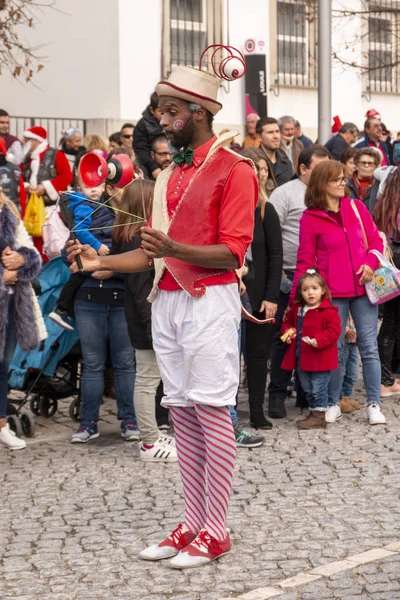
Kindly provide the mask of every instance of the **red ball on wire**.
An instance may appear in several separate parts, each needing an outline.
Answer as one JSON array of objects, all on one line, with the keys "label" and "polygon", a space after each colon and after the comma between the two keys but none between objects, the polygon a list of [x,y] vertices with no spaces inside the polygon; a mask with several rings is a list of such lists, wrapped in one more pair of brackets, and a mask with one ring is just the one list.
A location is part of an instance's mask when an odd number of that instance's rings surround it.
[{"label": "red ball on wire", "polygon": [[[202,70],[202,61],[205,54],[212,48],[214,48],[210,60],[211,65],[215,75],[218,77],[227,81],[232,81],[241,77],[246,73],[246,63],[243,54],[237,49],[231,46],[227,46],[220,44],[214,44],[207,47],[200,56],[199,69]],[[221,60],[219,64],[216,64],[216,54],[222,51],[225,51],[229,54]]]}]

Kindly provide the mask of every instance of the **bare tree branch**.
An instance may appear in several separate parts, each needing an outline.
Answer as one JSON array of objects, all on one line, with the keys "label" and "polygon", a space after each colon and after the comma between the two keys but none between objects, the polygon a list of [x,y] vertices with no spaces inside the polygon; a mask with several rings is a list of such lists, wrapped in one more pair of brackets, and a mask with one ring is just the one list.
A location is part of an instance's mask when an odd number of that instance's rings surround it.
[{"label": "bare tree branch", "polygon": [[42,1],[32,0],[0,0],[0,75],[8,70],[13,77],[23,79],[27,82],[30,82],[35,73],[44,68],[42,62],[45,57],[38,54],[43,45],[33,47],[26,41],[21,39],[20,35],[22,27],[34,28],[38,20],[38,12],[48,8],[55,9],[55,0],[46,0]]}]

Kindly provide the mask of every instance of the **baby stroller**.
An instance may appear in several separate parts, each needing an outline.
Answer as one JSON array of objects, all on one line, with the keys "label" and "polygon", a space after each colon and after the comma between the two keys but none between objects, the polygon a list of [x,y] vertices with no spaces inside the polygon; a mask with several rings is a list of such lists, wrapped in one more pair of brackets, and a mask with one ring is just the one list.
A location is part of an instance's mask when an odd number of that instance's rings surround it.
[{"label": "baby stroller", "polygon": [[78,334],[76,330],[68,331],[60,327],[47,316],[53,310],[61,290],[70,275],[69,269],[64,263],[61,257],[57,257],[44,265],[39,277],[40,293],[38,300],[42,311],[48,334],[47,339],[42,342],[39,347],[30,352],[24,352],[17,346],[9,371],[9,385],[11,389],[25,392],[23,399],[10,401],[18,406],[15,414],[7,416],[10,428],[14,430],[18,436],[23,434],[27,437],[33,437],[36,427],[35,422],[30,413],[22,410],[29,400],[32,413],[48,418],[54,415],[58,407],[58,400],[73,396],[69,411],[71,418],[79,421],[80,403],[80,367],[81,357]]}]

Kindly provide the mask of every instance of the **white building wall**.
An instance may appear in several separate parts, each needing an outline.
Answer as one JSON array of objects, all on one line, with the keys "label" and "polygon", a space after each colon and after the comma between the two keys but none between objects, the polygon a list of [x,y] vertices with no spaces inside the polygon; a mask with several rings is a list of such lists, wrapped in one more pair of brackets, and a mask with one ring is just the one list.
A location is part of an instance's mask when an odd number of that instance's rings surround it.
[{"label": "white building wall", "polygon": [[33,84],[24,84],[12,79],[8,74],[1,76],[1,107],[16,116],[45,117],[95,118],[119,116],[120,99],[118,58],[119,54],[118,39],[118,14],[115,0],[106,2],[95,0],[57,0],[56,6],[57,10],[45,9],[39,14],[39,22],[34,30],[26,29],[21,32],[21,37],[27,39],[34,46],[43,45],[36,53],[44,56],[43,63],[46,67],[34,77]]},{"label": "white building wall", "polygon": [[[229,19],[228,23],[229,35],[229,44],[243,52],[246,39],[253,38],[265,41],[268,48],[269,15],[269,4],[268,0],[254,0],[251,2],[245,2],[242,0],[229,0]],[[228,93],[221,87],[219,98],[223,105],[223,109],[218,114],[215,120],[215,130],[217,131],[223,127],[236,127],[242,134],[244,131],[245,115],[245,92],[244,79],[228,83]]]},{"label": "white building wall", "polygon": [[119,6],[119,58],[120,80],[120,107],[118,116],[122,119],[139,119],[141,114],[148,104],[150,95],[161,78],[162,28],[162,0],[118,0]]},{"label": "white building wall", "polygon": [[[139,119],[161,74],[163,0],[112,0],[108,2],[96,0],[57,0],[57,10],[43,10],[37,29],[24,31],[22,36],[30,40],[33,46],[44,45],[40,52],[47,57],[43,61],[45,68],[34,77],[34,84],[25,85],[14,80],[7,74],[1,76],[1,106],[13,115],[34,117],[87,119],[87,132],[97,132],[106,135],[119,128],[123,121]],[[397,106],[397,96],[389,94],[373,94],[370,103],[363,99],[361,79],[356,71],[334,64],[333,74],[332,115],[338,114],[343,122],[350,119],[362,128],[365,112],[371,107],[380,111],[387,126],[396,132],[400,127]],[[229,43],[241,50],[246,39],[264,40],[267,55],[270,47],[269,34],[269,0],[254,0],[250,3],[242,0],[228,0],[229,14]],[[278,98],[268,89],[267,99],[269,116],[278,117],[290,113],[300,120],[304,131],[314,139],[317,134],[317,90],[313,89],[281,87]],[[216,132],[226,126],[244,131],[244,79],[220,89],[220,99],[224,107],[215,119]],[[333,46],[335,50],[341,49],[342,55],[357,59],[361,52],[361,46],[345,51],[346,42],[353,39],[360,27],[360,18],[336,21],[333,32]],[[360,0],[346,0],[346,5],[355,10],[360,8]],[[334,0],[334,9],[342,5],[342,0]],[[272,74],[268,73],[268,88],[270,87]]]}]

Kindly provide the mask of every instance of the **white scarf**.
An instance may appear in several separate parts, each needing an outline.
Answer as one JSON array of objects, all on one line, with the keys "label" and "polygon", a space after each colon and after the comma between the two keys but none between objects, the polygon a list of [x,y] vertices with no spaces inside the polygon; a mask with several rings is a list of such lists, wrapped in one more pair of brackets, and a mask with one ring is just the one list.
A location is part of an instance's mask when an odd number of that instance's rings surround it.
[{"label": "white scarf", "polygon": [[31,175],[29,183],[33,187],[37,187],[38,183],[37,178],[40,165],[40,154],[45,151],[48,145],[48,141],[45,140],[39,144],[36,149],[32,152],[30,156],[31,160]]}]

